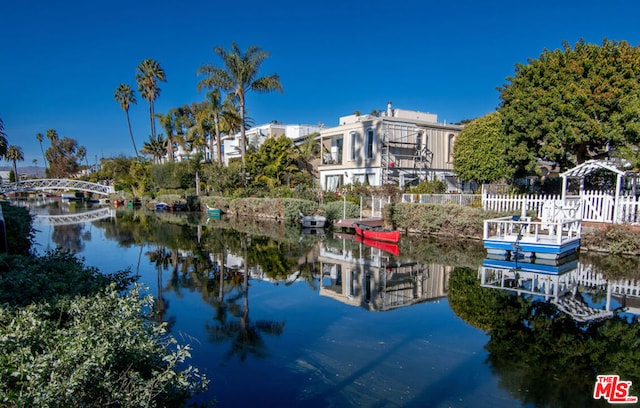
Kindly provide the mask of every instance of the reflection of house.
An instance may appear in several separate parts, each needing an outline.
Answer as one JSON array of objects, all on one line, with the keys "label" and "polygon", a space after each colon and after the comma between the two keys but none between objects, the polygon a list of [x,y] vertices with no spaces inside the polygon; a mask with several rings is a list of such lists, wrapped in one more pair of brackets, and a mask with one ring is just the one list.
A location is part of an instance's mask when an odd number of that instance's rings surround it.
[{"label": "reflection of house", "polygon": [[376,311],[383,311],[445,297],[449,273],[453,268],[441,265],[425,265],[415,262],[401,262],[377,249],[360,244],[358,245],[337,247],[323,247],[318,258],[322,274],[320,281],[320,294],[350,305]]},{"label": "reflection of house", "polygon": [[456,176],[453,172],[453,146],[455,139],[462,129],[462,126],[439,123],[435,114],[404,110],[395,108],[389,103],[386,111],[376,115],[353,115],[341,117],[339,126],[322,129],[320,139],[322,158],[319,169],[323,190],[333,190],[344,184],[360,183],[375,186],[386,184],[396,184],[403,186],[413,182],[437,179],[447,181],[449,191],[457,191],[459,187]]}]

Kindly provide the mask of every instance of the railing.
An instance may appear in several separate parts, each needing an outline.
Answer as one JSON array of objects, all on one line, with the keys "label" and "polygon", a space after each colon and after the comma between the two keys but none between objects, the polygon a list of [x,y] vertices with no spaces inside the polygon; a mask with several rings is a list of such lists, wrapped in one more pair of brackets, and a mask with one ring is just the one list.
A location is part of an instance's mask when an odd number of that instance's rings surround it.
[{"label": "railing", "polygon": [[484,220],[483,237],[484,240],[493,239],[498,239],[507,241],[536,242],[543,238],[558,245],[568,242],[580,237],[581,229],[581,219],[572,219],[558,220],[554,222],[534,221],[527,217],[523,218],[509,216],[492,219]]},{"label": "railing", "polygon": [[482,195],[478,194],[403,194],[401,199],[403,203],[439,204],[455,204],[467,206],[480,206],[482,202]]},{"label": "railing", "polygon": [[6,194],[13,192],[23,192],[36,190],[41,191],[66,190],[78,190],[90,192],[97,194],[106,195],[114,194],[115,190],[113,186],[109,184],[102,184],[79,180],[63,179],[35,179],[31,180],[25,180],[17,182],[0,184],[0,193]]},{"label": "railing", "polygon": [[69,225],[93,221],[109,218],[113,218],[115,215],[115,210],[107,207],[96,210],[71,214],[49,215],[39,215],[35,217],[35,223],[45,224],[49,223],[53,225]]}]

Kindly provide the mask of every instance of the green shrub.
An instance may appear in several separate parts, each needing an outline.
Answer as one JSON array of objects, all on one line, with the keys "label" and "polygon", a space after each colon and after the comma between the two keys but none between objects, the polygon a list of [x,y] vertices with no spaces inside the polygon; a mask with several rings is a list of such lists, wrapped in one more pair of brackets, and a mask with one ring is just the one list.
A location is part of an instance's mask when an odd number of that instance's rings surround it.
[{"label": "green shrub", "polygon": [[360,213],[360,207],[352,202],[348,201],[346,203],[343,201],[334,201],[328,203],[323,206],[325,214],[329,222],[333,222],[335,220],[347,218],[355,218],[359,217]]},{"label": "green shrub", "polygon": [[3,329],[0,341],[0,406],[60,407],[115,406],[125,407],[144,406],[172,407],[184,405],[190,396],[204,387],[207,381],[192,367],[180,368],[189,356],[189,348],[178,346],[175,339],[167,334],[166,325],[153,324],[148,317],[154,301],[150,296],[140,298],[137,288],[123,297],[113,285],[97,296],[68,298],[55,304],[39,303],[22,308],[0,307],[0,325]]},{"label": "green shrub", "polygon": [[7,246],[7,250],[9,254],[20,254],[25,255],[30,252],[31,247],[34,236],[34,231],[32,227],[32,217],[26,208],[14,206],[7,202],[2,202],[1,205],[5,226],[5,234]]}]

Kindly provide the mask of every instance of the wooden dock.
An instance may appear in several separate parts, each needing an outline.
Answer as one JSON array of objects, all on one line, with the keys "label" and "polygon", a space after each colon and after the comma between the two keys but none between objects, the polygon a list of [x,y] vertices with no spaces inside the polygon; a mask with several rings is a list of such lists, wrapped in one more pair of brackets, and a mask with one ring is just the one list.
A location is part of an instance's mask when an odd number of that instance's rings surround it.
[{"label": "wooden dock", "polygon": [[383,226],[384,222],[383,218],[350,218],[348,219],[341,219],[333,221],[333,227],[336,229],[354,229],[354,223],[358,222],[359,223],[365,224],[372,227],[379,227]]}]

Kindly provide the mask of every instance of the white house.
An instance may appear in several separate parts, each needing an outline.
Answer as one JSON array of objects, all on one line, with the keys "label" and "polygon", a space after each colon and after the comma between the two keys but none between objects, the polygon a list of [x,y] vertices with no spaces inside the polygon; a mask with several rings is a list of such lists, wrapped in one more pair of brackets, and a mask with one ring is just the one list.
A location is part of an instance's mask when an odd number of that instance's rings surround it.
[{"label": "white house", "polygon": [[[270,123],[254,127],[245,131],[245,136],[247,140],[247,151],[251,147],[258,148],[268,137],[276,137],[284,135],[291,139],[296,144],[305,140],[308,136],[321,131],[321,127],[314,125],[286,125],[275,121]],[[224,161],[227,165],[232,158],[241,158],[240,146],[239,148],[240,132],[235,135],[230,137],[222,138],[223,145],[222,149]]]},{"label": "white house", "polygon": [[397,184],[403,187],[409,184],[425,180],[443,180],[447,182],[449,192],[465,190],[464,184],[460,183],[453,170],[453,145],[463,126],[443,123],[438,123],[436,114],[393,108],[390,101],[386,110],[378,114],[341,116],[339,126],[321,129],[319,136],[322,156],[318,169],[323,190],[334,190],[343,184],[366,183],[372,186],[380,186],[384,184]]}]

